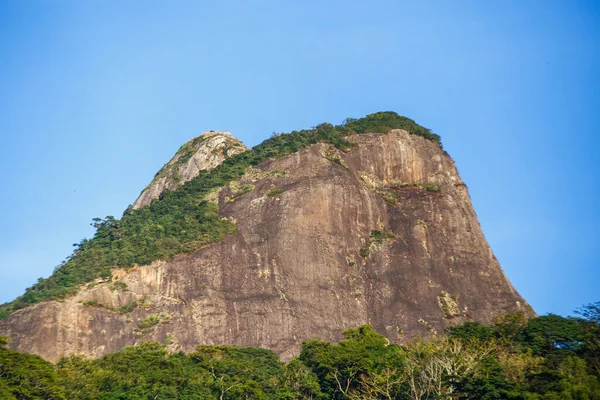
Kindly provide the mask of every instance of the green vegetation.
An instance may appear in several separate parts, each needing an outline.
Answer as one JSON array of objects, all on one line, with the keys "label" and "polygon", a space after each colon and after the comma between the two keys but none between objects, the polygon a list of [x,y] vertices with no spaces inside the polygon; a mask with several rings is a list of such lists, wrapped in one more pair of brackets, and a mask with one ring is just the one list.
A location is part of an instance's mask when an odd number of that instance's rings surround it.
[{"label": "green vegetation", "polygon": [[138,324],[138,329],[143,330],[151,327],[156,325],[160,323],[161,319],[159,314],[151,314],[143,320]]},{"label": "green vegetation", "polygon": [[134,301],[132,301],[125,305],[117,307],[114,311],[115,312],[119,314],[127,314],[132,312],[138,307],[138,303]]},{"label": "green vegetation", "polygon": [[450,319],[454,317],[460,313],[458,307],[458,295],[451,295],[445,291],[441,291],[441,292],[438,296],[438,302],[441,308],[444,313],[446,318]]},{"label": "green vegetation", "polygon": [[391,232],[388,231],[372,230],[368,241],[360,250],[359,252],[362,257],[368,257],[371,251],[375,248],[377,248],[383,244],[384,240],[390,240],[395,238],[395,235]]},{"label": "green vegetation", "polygon": [[[6,317],[13,311],[41,301],[62,299],[77,292],[81,286],[100,278],[110,278],[113,267],[129,268],[135,265],[146,265],[156,260],[171,258],[178,254],[195,250],[204,245],[220,241],[227,235],[235,233],[236,227],[230,220],[222,219],[218,213],[218,205],[204,198],[208,194],[232,181],[240,179],[249,167],[255,166],[263,161],[291,154],[309,145],[322,142],[330,144],[341,150],[348,150],[353,145],[344,137],[351,134],[368,132],[385,133],[392,129],[405,129],[411,134],[421,136],[441,146],[440,137],[412,121],[393,112],[379,112],[360,119],[347,119],[343,124],[336,126],[327,123],[321,124],[311,129],[276,135],[248,151],[228,158],[220,165],[212,170],[204,171],[175,191],[167,191],[149,205],[135,210],[128,208],[120,220],[112,216],[104,218],[94,218],[92,225],[97,229],[93,239],[84,239],[75,245],[74,253],[57,267],[50,277],[40,279],[21,296],[11,302],[0,305],[0,318]],[[190,156],[194,143],[188,142],[178,152],[180,160]],[[167,164],[156,176],[167,172]]]},{"label": "green vegetation", "polygon": [[108,287],[111,292],[116,291],[126,291],[128,288],[126,283],[124,282],[118,281],[109,285]]},{"label": "green vegetation", "polygon": [[86,285],[86,289],[88,289],[88,290],[92,289],[98,285],[98,282],[90,282],[90,283]]},{"label": "green vegetation", "polygon": [[428,129],[418,125],[412,120],[408,118],[400,116],[393,112],[379,112],[377,113],[368,115],[367,117],[359,119],[348,118],[342,126],[345,131],[349,133],[357,133],[376,132],[385,133],[393,129],[403,129],[414,135],[420,136],[437,144],[442,147],[440,136],[433,133]]},{"label": "green vegetation", "polygon": [[424,188],[422,184],[414,182],[408,183],[402,183],[398,182],[393,186],[400,188],[404,188],[409,187],[413,188],[422,189]]},{"label": "green vegetation", "polygon": [[264,171],[258,168],[250,166],[245,169],[243,176],[248,179],[254,182],[260,179],[263,179],[269,177],[278,177],[287,175],[290,172],[286,170],[276,170],[278,169],[268,170]]},{"label": "green vegetation", "polygon": [[527,320],[522,314],[509,314],[496,319],[493,325],[488,326],[470,322],[451,328],[444,334],[427,339],[415,339],[402,345],[392,344],[368,325],[342,331],[344,339],[337,344],[316,340],[304,341],[299,356],[284,365],[271,350],[225,346],[199,346],[190,354],[179,353],[169,354],[165,344],[146,342],[134,347],[126,347],[117,352],[95,360],[74,356],[62,358],[55,366],[37,356],[5,349],[6,338],[0,338],[0,399],[62,399],[77,400],[100,399],[206,399],[210,400],[257,399],[373,399],[402,400],[453,399],[592,400],[600,398],[599,342],[600,334],[600,302],[582,308],[580,318],[547,315]]},{"label": "green vegetation", "polygon": [[395,235],[391,232],[388,231],[372,230],[370,236],[371,242],[379,244],[383,242],[383,240],[388,239],[394,239]]},{"label": "green vegetation", "polygon": [[338,152],[334,146],[330,146],[323,150],[322,150],[321,154],[328,160],[333,162],[345,168],[348,168],[344,160]]},{"label": "green vegetation", "polygon": [[441,187],[437,183],[431,182],[427,183],[424,185],[414,182],[409,183],[405,183],[397,182],[397,183],[392,186],[392,187],[399,188],[409,188],[424,189],[428,191],[439,193],[441,191]]},{"label": "green vegetation", "polygon": [[149,314],[146,318],[140,321],[135,329],[136,336],[143,336],[149,332],[150,328],[154,327],[160,323],[166,323],[170,321],[172,317],[169,313],[163,312],[159,313]]},{"label": "green vegetation", "polygon": [[237,198],[247,193],[248,193],[254,189],[254,185],[250,184],[246,184],[241,186],[240,187],[239,182],[235,181],[230,183],[230,188],[234,191],[231,197],[230,196],[227,200],[228,203],[234,203]]},{"label": "green vegetation", "polygon": [[266,193],[267,196],[272,197],[277,197],[281,194],[285,192],[285,190],[283,189],[271,189],[273,190],[268,190]]},{"label": "green vegetation", "polygon": [[7,343],[7,337],[0,337],[0,398],[5,400],[30,399],[48,399],[53,400],[66,399],[65,392],[65,388],[60,384],[58,375],[55,366],[36,355],[27,354],[9,350],[4,347]]},{"label": "green vegetation", "polygon": [[102,308],[106,308],[108,307],[96,301],[92,300],[93,301],[88,301],[81,303],[86,307],[93,307]]},{"label": "green vegetation", "polygon": [[436,183],[430,182],[425,185],[425,190],[435,192],[439,192],[441,191],[440,186]]},{"label": "green vegetation", "polygon": [[132,312],[141,305],[137,301],[132,301],[125,305],[114,308],[98,302],[96,301],[87,301],[82,303],[84,307],[89,307],[102,308],[107,310],[113,312],[120,314],[127,314]]},{"label": "green vegetation", "polygon": [[379,191],[378,193],[382,195],[383,199],[390,204],[390,205],[395,206],[398,204],[398,198],[394,193],[386,191]]},{"label": "green vegetation", "polygon": [[385,183],[372,174],[363,171],[358,172],[360,178],[362,182],[366,187],[382,196],[384,200],[390,204],[390,205],[395,206],[398,204],[398,199],[397,195],[392,192],[388,191]]}]

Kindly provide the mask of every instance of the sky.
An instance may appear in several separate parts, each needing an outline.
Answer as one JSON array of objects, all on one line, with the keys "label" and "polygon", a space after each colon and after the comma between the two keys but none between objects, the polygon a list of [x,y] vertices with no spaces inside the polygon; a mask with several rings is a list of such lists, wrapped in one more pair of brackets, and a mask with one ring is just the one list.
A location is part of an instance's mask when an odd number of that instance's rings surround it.
[{"label": "sky", "polygon": [[92,217],[120,216],[183,143],[207,130],[228,130],[250,147],[277,133],[306,128],[325,122],[340,123],[347,117],[359,118],[375,111],[395,111],[438,133],[467,185],[484,233],[510,281],[538,313],[571,314],[577,307],[600,300],[600,155],[600,3],[596,1],[316,1],[156,1],[2,0],[0,4],[0,171],[0,302],[13,300],[40,277],[45,277],[73,251],[72,244],[93,235]]}]

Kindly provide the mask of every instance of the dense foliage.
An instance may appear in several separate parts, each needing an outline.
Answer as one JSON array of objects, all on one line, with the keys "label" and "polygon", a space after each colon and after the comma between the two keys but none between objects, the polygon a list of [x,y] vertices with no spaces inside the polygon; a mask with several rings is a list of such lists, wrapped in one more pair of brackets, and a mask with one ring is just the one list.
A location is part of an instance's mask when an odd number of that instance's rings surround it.
[{"label": "dense foliage", "polygon": [[103,219],[95,218],[92,224],[96,229],[93,239],[82,239],[75,247],[73,254],[57,267],[49,278],[40,279],[21,296],[12,302],[0,305],[0,319],[14,311],[40,301],[64,298],[75,293],[81,285],[99,278],[109,278],[114,267],[128,268],[136,264],[145,265],[159,259],[167,259],[177,254],[194,250],[206,244],[222,240],[224,236],[235,232],[235,226],[218,215],[218,206],[204,199],[211,191],[241,177],[246,169],[263,161],[293,153],[309,145],[321,142],[329,143],[340,149],[350,149],[351,143],[344,138],[350,134],[367,132],[384,133],[392,129],[404,129],[412,134],[422,136],[441,146],[440,137],[417,124],[412,120],[392,112],[379,112],[360,119],[347,119],[343,124],[336,126],[325,123],[308,130],[295,131],[287,134],[277,134],[248,151],[228,158],[219,166],[211,170],[202,172],[195,178],[176,191],[167,191],[148,206],[136,210],[128,209],[119,221],[110,215]]},{"label": "dense foliage", "polygon": [[343,331],[344,340],[336,344],[315,340],[304,342],[299,356],[286,364],[281,363],[274,353],[266,349],[223,346],[198,346],[194,352],[170,354],[162,344],[150,342],[126,348],[97,360],[90,360],[74,356],[63,358],[55,366],[38,357],[5,349],[0,343],[0,398],[5,399],[115,399],[389,399],[521,399],[526,400],[547,399],[600,400],[599,340],[600,336],[599,312],[600,302],[583,308],[583,318],[567,318],[551,315],[526,320],[522,314],[511,314],[498,319],[491,327],[471,322],[449,329],[445,336],[414,340],[403,345],[391,344],[367,325]]}]

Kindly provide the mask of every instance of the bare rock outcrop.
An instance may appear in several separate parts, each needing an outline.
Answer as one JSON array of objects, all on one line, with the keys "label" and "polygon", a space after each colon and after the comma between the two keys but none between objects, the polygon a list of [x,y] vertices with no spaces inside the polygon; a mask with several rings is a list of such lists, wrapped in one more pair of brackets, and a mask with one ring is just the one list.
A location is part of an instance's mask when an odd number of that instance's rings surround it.
[{"label": "bare rock outcrop", "polygon": [[142,192],[133,205],[134,210],[149,204],[166,190],[174,190],[188,181],[197,176],[200,171],[214,168],[223,162],[226,158],[248,150],[245,146],[228,131],[213,131],[206,132],[184,144],[175,155],[155,176],[153,180]]},{"label": "bare rock outcrop", "polygon": [[[221,215],[237,223],[237,232],[223,241],[167,261],[159,261],[116,274],[112,282],[92,284],[64,302],[43,302],[15,312],[0,323],[0,335],[10,335],[10,345],[18,350],[36,353],[53,362],[66,353],[99,356],[145,340],[165,341],[174,350],[190,351],[198,344],[225,344],[271,348],[287,360],[297,354],[303,339],[338,340],[342,329],[367,323],[394,342],[401,342],[415,335],[441,332],[445,327],[469,320],[488,322],[497,314],[521,310],[532,316],[533,311],[507,280],[483,235],[468,194],[451,158],[434,143],[397,129],[385,134],[365,134],[348,137],[357,144],[346,153],[325,144],[315,144],[297,153],[260,164],[241,179],[220,190],[211,200],[219,203]],[[246,194],[233,196],[236,186],[252,187]]]}]

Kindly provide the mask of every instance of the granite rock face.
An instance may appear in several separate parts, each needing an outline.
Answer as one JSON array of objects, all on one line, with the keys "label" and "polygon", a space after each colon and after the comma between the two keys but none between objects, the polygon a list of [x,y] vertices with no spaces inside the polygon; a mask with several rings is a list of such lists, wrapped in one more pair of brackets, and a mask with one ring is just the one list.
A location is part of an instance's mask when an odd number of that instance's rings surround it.
[{"label": "granite rock face", "polygon": [[174,190],[188,181],[197,176],[200,171],[211,169],[219,165],[227,158],[247,150],[247,148],[228,131],[212,131],[203,133],[202,135],[191,140],[182,146],[175,155],[156,175],[153,180],[142,192],[132,206],[136,209],[148,205],[162,193],[166,190]]},{"label": "granite rock face", "polygon": [[[16,312],[0,323],[0,335],[9,335],[12,348],[38,354],[53,362],[66,353],[100,356],[146,340],[166,341],[171,349],[189,351],[199,344],[225,344],[271,348],[287,360],[297,354],[303,339],[338,340],[343,329],[367,323],[394,342],[401,342],[415,335],[441,332],[445,327],[469,320],[488,322],[497,314],[522,310],[528,315],[535,315],[506,278],[483,235],[467,191],[451,158],[434,143],[398,129],[385,134],[359,134],[347,138],[357,145],[345,153],[325,144],[313,145],[297,153],[260,164],[241,179],[220,190],[211,200],[219,202],[221,215],[237,223],[237,233],[220,242],[167,261],[159,261],[127,271],[116,271],[112,282],[96,282],[65,301],[39,303]],[[238,197],[232,196],[237,186],[252,184],[252,190]],[[134,311],[119,314],[120,308],[135,305]]]}]

